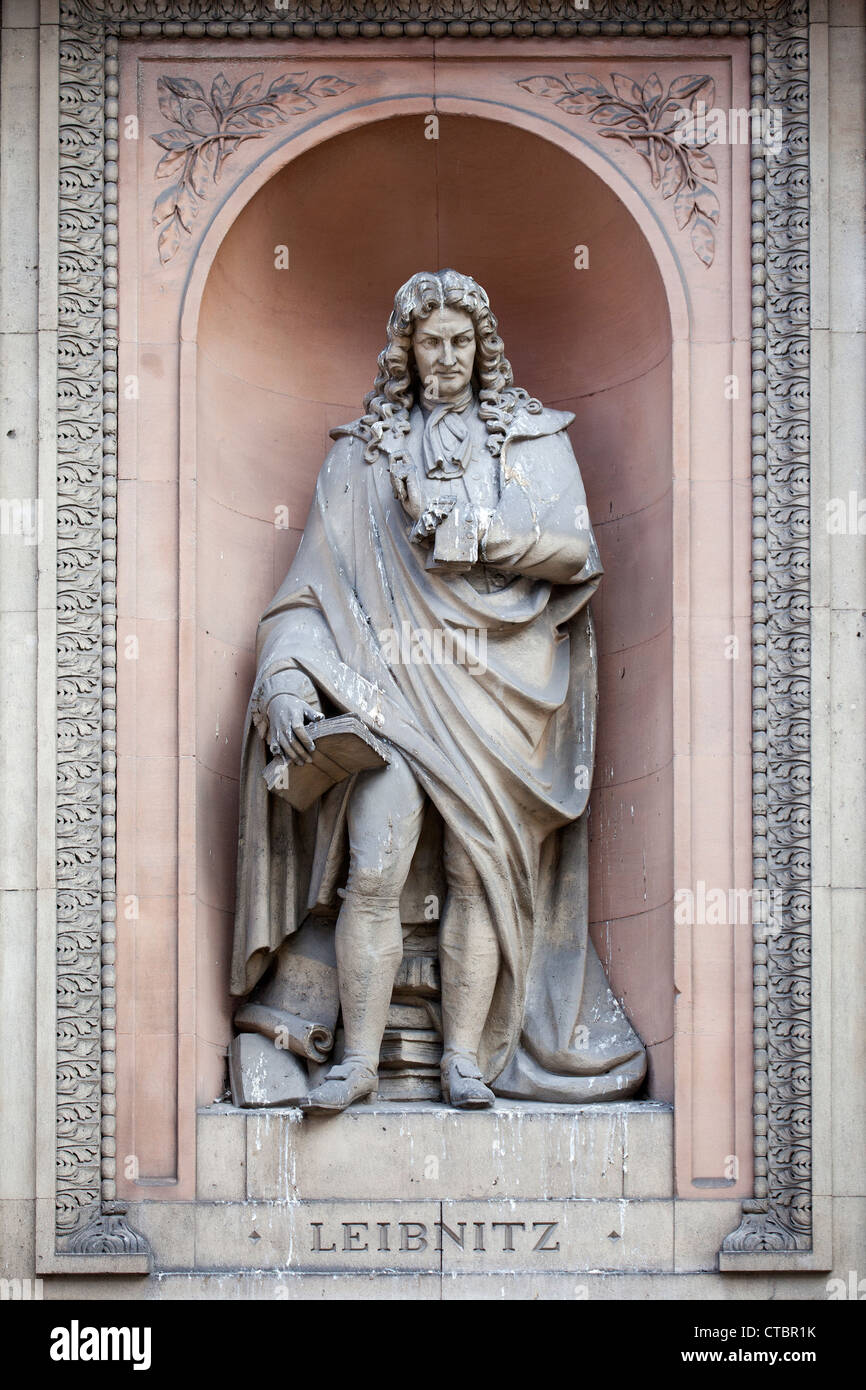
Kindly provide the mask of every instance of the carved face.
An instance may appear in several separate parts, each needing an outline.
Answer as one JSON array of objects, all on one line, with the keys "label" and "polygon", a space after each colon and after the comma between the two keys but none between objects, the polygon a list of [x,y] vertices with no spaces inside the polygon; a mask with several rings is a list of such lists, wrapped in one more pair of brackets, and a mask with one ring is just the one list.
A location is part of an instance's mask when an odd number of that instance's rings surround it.
[{"label": "carved face", "polygon": [[459,395],[471,380],[476,350],[475,331],[472,319],[465,311],[455,307],[446,307],[434,311],[428,318],[416,320],[412,341],[416,365],[428,403],[437,400],[448,401]]}]

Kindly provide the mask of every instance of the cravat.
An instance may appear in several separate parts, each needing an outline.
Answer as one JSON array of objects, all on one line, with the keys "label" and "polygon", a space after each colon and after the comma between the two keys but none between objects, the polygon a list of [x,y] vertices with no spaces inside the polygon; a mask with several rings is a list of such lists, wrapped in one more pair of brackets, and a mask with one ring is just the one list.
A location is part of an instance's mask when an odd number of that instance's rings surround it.
[{"label": "cravat", "polygon": [[426,476],[430,478],[443,479],[455,478],[463,474],[471,456],[472,448],[469,427],[462,414],[473,400],[471,385],[467,387],[463,395],[450,402],[441,402],[434,406],[427,418],[422,443],[422,454]]}]

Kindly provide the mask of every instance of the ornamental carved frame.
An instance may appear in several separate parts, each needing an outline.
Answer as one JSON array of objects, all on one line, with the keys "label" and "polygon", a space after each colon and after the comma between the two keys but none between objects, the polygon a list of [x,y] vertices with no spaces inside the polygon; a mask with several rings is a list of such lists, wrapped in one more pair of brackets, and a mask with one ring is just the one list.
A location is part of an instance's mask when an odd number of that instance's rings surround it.
[{"label": "ornamental carved frame", "polygon": [[51,1193],[42,1227],[40,1264],[44,1270],[146,1272],[148,1245],[129,1225],[115,1189],[115,702],[116,641],[118,48],[124,36],[275,38],[464,37],[738,35],[751,37],[752,103],[782,108],[783,151],[768,167],[758,146],[752,149],[752,482],[753,884],[766,886],[784,912],[781,930],[770,936],[761,922],[754,927],[754,1195],[743,1203],[742,1221],[721,1245],[720,1269],[817,1267],[812,1195],[810,741],[808,0],[594,0],[591,19],[567,0],[310,0],[285,11],[257,0],[62,0],[59,32],[59,218],[57,398],[55,933],[50,966],[54,1089],[45,1191]]}]

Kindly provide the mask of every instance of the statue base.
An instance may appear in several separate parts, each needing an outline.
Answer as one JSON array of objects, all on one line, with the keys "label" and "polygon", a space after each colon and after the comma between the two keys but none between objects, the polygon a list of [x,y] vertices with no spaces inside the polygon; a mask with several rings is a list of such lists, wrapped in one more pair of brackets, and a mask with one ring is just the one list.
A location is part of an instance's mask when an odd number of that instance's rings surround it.
[{"label": "statue base", "polygon": [[[655,1101],[573,1106],[498,1100],[491,1110],[469,1114],[429,1101],[391,1103],[380,1099],[327,1118],[304,1117],[299,1109],[244,1110],[218,1104],[197,1114],[197,1193],[195,1202],[139,1202],[130,1215],[151,1242],[158,1271],[207,1269],[215,1290],[249,1284],[248,1297],[274,1297],[272,1281],[289,1279],[299,1298],[314,1276],[328,1279],[328,1297],[338,1297],[343,1279],[386,1277],[387,1297],[413,1296],[419,1276],[431,1280],[512,1274],[532,1280],[612,1273],[673,1269],[673,1120],[671,1108]],[[712,1257],[731,1225],[733,1209],[729,1202],[685,1203],[713,1217],[705,1237]]]}]

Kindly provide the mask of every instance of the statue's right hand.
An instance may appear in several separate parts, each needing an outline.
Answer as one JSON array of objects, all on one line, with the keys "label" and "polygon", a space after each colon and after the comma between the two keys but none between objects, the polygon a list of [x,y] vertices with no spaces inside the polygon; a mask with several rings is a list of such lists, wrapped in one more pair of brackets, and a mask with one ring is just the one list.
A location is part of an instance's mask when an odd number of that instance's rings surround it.
[{"label": "statue's right hand", "polygon": [[424,499],[416,471],[414,466],[404,455],[392,459],[390,467],[390,476],[393,493],[411,519],[416,522],[424,508]]},{"label": "statue's right hand", "polygon": [[428,539],[434,535],[440,523],[448,517],[456,503],[456,496],[448,495],[434,498],[424,509],[419,516],[411,532],[410,539],[415,542]]},{"label": "statue's right hand", "polygon": [[271,753],[276,756],[282,753],[288,760],[297,765],[310,762],[315,743],[304,724],[322,719],[322,715],[299,696],[288,694],[278,694],[271,699],[267,707],[268,730],[267,741]]}]

